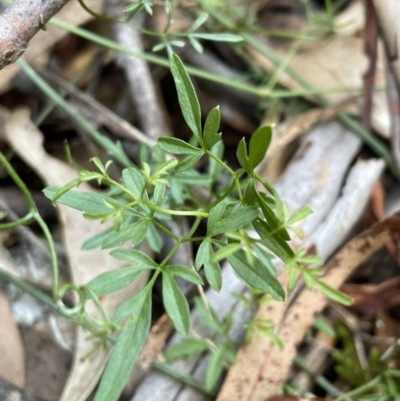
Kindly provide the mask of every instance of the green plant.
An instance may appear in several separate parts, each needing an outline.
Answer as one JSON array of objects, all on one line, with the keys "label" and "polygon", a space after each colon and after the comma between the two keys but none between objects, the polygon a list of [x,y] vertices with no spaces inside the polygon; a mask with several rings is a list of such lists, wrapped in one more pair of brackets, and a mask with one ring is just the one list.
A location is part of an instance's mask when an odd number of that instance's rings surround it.
[{"label": "green plant", "polygon": [[[351,302],[345,295],[324,285],[316,276],[322,272],[312,267],[318,260],[314,257],[305,256],[303,251],[295,253],[287,242],[291,239],[287,230],[296,231],[294,223],[311,212],[306,208],[289,217],[286,207],[272,186],[256,173],[255,169],[264,158],[271,140],[272,127],[260,127],[251,138],[249,144],[243,139],[236,150],[240,167],[234,170],[223,161],[223,146],[219,132],[220,116],[218,106],[211,110],[202,126],[200,106],[192,84],[183,64],[176,54],[171,54],[170,59],[171,68],[183,116],[193,134],[190,144],[177,138],[160,138],[152,153],[147,146],[142,147],[140,168],[135,167],[125,158],[121,148],[113,145],[124,164],[132,165],[123,170],[121,181],[114,180],[107,172],[110,162],[103,165],[97,157],[91,159],[98,171],[89,171],[76,165],[79,177],[62,188],[48,187],[44,192],[54,203],[58,202],[79,210],[88,218],[102,221],[113,220],[113,226],[86,241],[82,248],[89,249],[100,246],[111,251],[111,256],[130,262],[133,266],[103,273],[83,287],[70,284],[59,286],[57,266],[54,262],[53,307],[100,338],[105,346],[110,338],[116,343],[112,352],[95,397],[96,401],[109,401],[117,399],[147,337],[151,322],[152,288],[157,278],[162,277],[164,307],[180,333],[188,333],[190,325],[189,304],[175,280],[177,276],[198,285],[203,285],[203,280],[198,271],[203,268],[208,283],[217,292],[222,286],[220,260],[226,258],[240,277],[249,285],[279,301],[284,300],[285,292],[274,271],[264,264],[267,250],[282,260],[292,273],[293,283],[299,272],[303,275],[309,287],[315,286],[328,295],[344,303]],[[112,317],[106,316],[99,298],[124,287],[146,270],[152,273],[151,279],[141,292],[121,305]],[[162,245],[159,230],[174,239],[175,243],[168,255],[158,262],[152,259],[139,249],[141,242],[146,239],[154,251],[158,252]],[[187,266],[168,263],[180,246],[194,243],[199,245],[195,259]],[[96,181],[109,189],[103,193],[87,193],[74,190],[81,182]],[[192,226],[186,234],[178,236],[171,231],[168,224],[172,219],[179,224],[186,218],[192,219]],[[212,359],[213,375],[222,368],[224,356],[232,354],[225,342]],[[60,301],[67,290],[77,291],[79,304],[69,309]],[[85,310],[86,300],[93,300],[101,313],[102,321],[89,316]],[[29,200],[29,192],[2,155],[1,161]],[[31,200],[31,214],[20,221],[4,224],[3,228],[39,219],[35,205]],[[208,170],[202,175],[193,168],[202,157],[208,158]],[[202,187],[208,195],[200,201],[196,187]],[[36,294],[31,288],[20,285],[50,305],[52,301]],[[227,183],[222,185],[217,181],[220,174],[227,177]],[[250,236],[246,229],[254,229],[260,237]],[[198,234],[198,228],[202,223],[206,233]],[[129,241],[133,242],[130,247],[120,247]],[[117,340],[111,335],[120,332]],[[0,272],[3,279],[8,276]]]},{"label": "green plant", "polygon": [[354,389],[335,400],[337,401],[343,398],[352,398],[358,400],[385,401],[400,400],[400,370],[389,368],[389,362],[394,362],[396,358],[396,353],[389,359],[385,359],[380,356],[377,348],[371,348],[368,354],[368,364],[365,369],[361,364],[358,355],[355,343],[350,330],[342,324],[337,327],[338,336],[342,342],[342,348],[333,351],[332,356],[335,362],[335,370],[341,378]]}]

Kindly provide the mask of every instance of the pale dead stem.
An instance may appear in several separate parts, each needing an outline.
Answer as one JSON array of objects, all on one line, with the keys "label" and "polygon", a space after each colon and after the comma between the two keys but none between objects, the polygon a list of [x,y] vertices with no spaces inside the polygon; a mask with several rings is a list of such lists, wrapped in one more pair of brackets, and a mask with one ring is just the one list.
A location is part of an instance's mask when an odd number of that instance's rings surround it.
[{"label": "pale dead stem", "polygon": [[51,17],[57,13],[69,0],[16,0],[13,4],[6,9],[0,16],[0,69],[16,61],[25,51],[28,46],[29,42],[40,29],[44,27]]}]

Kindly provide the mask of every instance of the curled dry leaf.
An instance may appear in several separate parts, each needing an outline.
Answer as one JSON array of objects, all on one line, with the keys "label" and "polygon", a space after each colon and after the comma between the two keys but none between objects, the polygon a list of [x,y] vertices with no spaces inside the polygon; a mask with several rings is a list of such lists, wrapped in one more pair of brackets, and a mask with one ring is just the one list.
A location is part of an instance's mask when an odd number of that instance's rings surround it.
[{"label": "curled dry leaf", "polygon": [[[80,249],[84,241],[101,230],[107,228],[107,223],[101,226],[97,221],[84,219],[81,213],[65,206],[59,205],[58,209],[61,222],[63,226],[63,235],[71,271],[72,281],[77,285],[82,285],[87,283],[96,276],[108,270],[123,267],[122,263],[101,250],[81,251]],[[7,140],[17,153],[42,179],[48,185],[62,186],[76,178],[76,171],[70,166],[48,155],[43,148],[43,138],[41,133],[30,118],[30,111],[26,108],[21,108],[12,113],[5,126],[5,132]],[[90,358],[84,358],[94,346],[93,341],[89,340],[86,333],[79,327],[73,367],[60,401],[84,401],[96,385],[107,360],[109,351],[100,351]],[[141,276],[124,290],[105,296],[102,305],[109,315],[125,300],[131,297],[141,289],[146,280],[146,276]],[[79,189],[85,191],[94,191],[88,184],[83,183]],[[94,306],[88,305],[87,309],[89,313],[94,313]]]}]

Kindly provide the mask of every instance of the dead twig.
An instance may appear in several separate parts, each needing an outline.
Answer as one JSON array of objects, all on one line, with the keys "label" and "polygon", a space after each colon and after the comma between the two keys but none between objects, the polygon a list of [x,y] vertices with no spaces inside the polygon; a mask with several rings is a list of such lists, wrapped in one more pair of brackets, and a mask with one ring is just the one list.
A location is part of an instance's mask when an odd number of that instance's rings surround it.
[{"label": "dead twig", "polygon": [[13,4],[6,9],[0,16],[0,69],[14,62],[24,53],[28,46],[29,42],[40,29],[45,29],[45,25],[50,19],[54,15],[61,10],[61,8],[70,0],[16,0]]}]

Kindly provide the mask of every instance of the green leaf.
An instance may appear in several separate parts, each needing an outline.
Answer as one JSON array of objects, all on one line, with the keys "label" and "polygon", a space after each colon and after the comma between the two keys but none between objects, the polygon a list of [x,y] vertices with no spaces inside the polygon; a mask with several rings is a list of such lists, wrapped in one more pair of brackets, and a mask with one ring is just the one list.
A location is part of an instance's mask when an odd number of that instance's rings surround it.
[{"label": "green leaf", "polygon": [[158,139],[158,146],[166,152],[173,154],[201,155],[204,154],[202,150],[182,140],[177,138],[167,137],[162,137]]},{"label": "green leaf", "polygon": [[201,314],[202,322],[203,323],[210,328],[218,333],[222,334],[226,334],[225,329],[222,323],[220,322],[218,317],[214,309],[209,304],[209,310],[205,308],[205,306],[201,298],[199,297],[195,297],[194,302],[197,309],[200,313]]},{"label": "green leaf", "polygon": [[84,250],[91,250],[101,246],[102,243],[105,238],[112,232],[114,232],[114,228],[110,227],[105,230],[101,231],[84,242],[81,249]]},{"label": "green leaf", "polygon": [[153,198],[152,200],[154,204],[159,205],[160,205],[166,201],[167,197],[165,196],[166,186],[164,183],[158,183],[155,187],[154,189]]},{"label": "green leaf", "polygon": [[247,283],[251,286],[265,293],[270,293],[275,300],[282,301],[285,299],[285,292],[279,280],[266,268],[263,265],[257,258],[254,258],[254,262],[251,266],[248,262],[244,251],[237,251],[236,253],[228,256],[228,260],[238,275]]},{"label": "green leaf", "polygon": [[201,111],[199,102],[193,85],[180,58],[174,53],[173,53],[170,59],[171,71],[174,79],[179,101],[183,116],[187,124],[197,139],[200,144],[201,142]]},{"label": "green leaf", "polygon": [[[89,192],[82,192],[72,190],[62,195],[60,198],[56,199],[58,203],[63,204],[86,213],[94,215],[104,215],[112,212],[112,209],[105,204],[106,200],[115,202],[115,200],[106,196],[102,194]],[[44,193],[46,197],[52,200],[61,188],[55,186],[51,186],[44,189]],[[121,208],[124,205],[119,202],[116,202],[121,204]]]},{"label": "green leaf", "polygon": [[133,193],[136,197],[137,200],[142,197],[142,194],[145,187],[145,180],[141,172],[134,168],[130,167],[123,170],[122,175],[123,181],[127,189]]},{"label": "green leaf", "polygon": [[215,41],[232,42],[230,43],[243,41],[243,39],[241,36],[225,33],[197,33],[197,32],[192,34],[193,37],[199,38],[207,40]]},{"label": "green leaf", "polygon": [[116,344],[113,349],[103,374],[95,396],[94,401],[117,401],[121,393],[137,359],[147,339],[151,323],[151,307],[152,303],[151,296],[151,291],[146,287],[137,296],[133,298],[134,302],[131,302],[129,314],[131,318],[122,331]]},{"label": "green leaf", "polygon": [[104,239],[102,243],[102,249],[109,249],[123,244],[132,239],[136,244],[140,243],[143,239],[148,229],[150,222],[148,219],[141,219],[141,220],[123,227],[118,231],[113,231],[108,234]]},{"label": "green leaf", "polygon": [[205,382],[206,380],[206,385],[209,389],[213,389],[217,382],[222,372],[223,368],[223,364],[225,351],[225,347],[220,347],[212,354],[209,360],[206,373]]},{"label": "green leaf", "polygon": [[195,38],[191,36],[191,34],[190,33],[187,37],[190,43],[197,52],[201,54],[203,53],[204,49],[201,43]]},{"label": "green leaf", "polygon": [[211,110],[208,115],[204,126],[203,135],[203,143],[204,149],[208,150],[214,145],[221,140],[221,135],[218,131],[220,124],[220,113],[219,106],[217,106]]},{"label": "green leaf", "polygon": [[[211,180],[210,181],[209,185],[212,185],[224,169],[217,161],[212,158],[209,158],[209,176]],[[221,160],[224,152],[224,146],[223,141],[218,141],[210,150],[211,152]]]},{"label": "green leaf", "polygon": [[329,298],[346,306],[352,305],[354,301],[353,299],[342,292],[330,286],[323,281],[320,280],[315,278],[314,281],[314,288],[318,289],[319,291]]},{"label": "green leaf", "polygon": [[186,298],[180,289],[173,277],[170,273],[163,272],[163,282],[162,286],[163,290],[163,302],[166,310],[169,316],[173,322],[177,331],[183,334],[187,334],[189,330],[190,326],[190,315],[189,306]]},{"label": "green leaf", "polygon": [[191,28],[190,29],[191,32],[195,31],[206,22],[209,16],[209,14],[207,13],[202,13],[194,22]]},{"label": "green leaf", "polygon": [[250,167],[252,170],[260,164],[264,158],[268,148],[271,142],[272,136],[272,126],[262,126],[255,131],[251,137],[249,147],[249,159]]},{"label": "green leaf", "polygon": [[162,239],[159,234],[154,224],[150,224],[147,231],[146,236],[148,242],[152,250],[156,251],[154,252],[158,252],[161,250],[162,244]]},{"label": "green leaf", "polygon": [[186,357],[189,358],[195,358],[208,349],[208,345],[207,341],[202,339],[189,338],[185,338],[179,343],[174,345],[167,350],[164,354],[165,358],[168,363],[178,358]]},{"label": "green leaf", "polygon": [[212,261],[214,257],[214,252],[211,243],[210,238],[206,238],[200,245],[196,255],[195,264],[198,271],[204,264],[204,269],[206,276],[207,280],[211,286],[214,290],[219,292],[222,286],[222,275],[220,266],[218,262]]},{"label": "green leaf", "polygon": [[218,262],[214,262],[212,263],[205,263],[204,265],[204,269],[205,275],[212,289],[213,289],[218,292],[221,290],[222,284],[222,275],[221,268]]},{"label": "green leaf", "polygon": [[151,259],[148,255],[141,251],[134,249],[117,249],[110,252],[110,255],[118,259],[127,261],[132,263],[136,263],[139,265],[144,265],[157,267],[159,265],[155,261]]},{"label": "green leaf", "polygon": [[285,262],[289,261],[295,255],[289,244],[279,236],[278,233],[271,235],[271,233],[273,230],[269,224],[262,220],[257,218],[252,223],[254,228],[259,235],[264,245],[274,253],[274,254]]},{"label": "green leaf", "polygon": [[184,265],[168,265],[163,268],[163,270],[170,274],[178,276],[194,284],[199,284],[203,285],[203,281],[199,274],[194,271],[188,267]]},{"label": "green leaf", "polygon": [[239,143],[236,154],[238,161],[242,168],[250,175],[252,174],[252,169],[251,169],[247,153],[247,145],[244,137],[242,139]]},{"label": "green leaf", "polygon": [[147,270],[154,269],[154,266],[139,266],[135,267],[129,267],[116,269],[105,272],[99,275],[89,282],[87,285],[98,297],[117,291],[127,286],[142,273]]},{"label": "green leaf", "polygon": [[178,172],[183,172],[192,169],[197,163],[203,155],[202,152],[201,154],[184,156],[178,164],[177,163],[176,170]]},{"label": "green leaf", "polygon": [[268,224],[275,233],[273,234],[279,237],[288,242],[291,238],[287,231],[284,227],[280,227],[281,223],[280,223],[278,218],[272,209],[269,204],[269,198],[265,196],[265,194],[258,192],[255,188],[255,194],[259,205]]},{"label": "green leaf", "polygon": [[243,228],[254,220],[258,216],[259,210],[256,206],[245,205],[239,201],[232,203],[225,201],[220,202],[210,210],[207,229],[207,236],[213,236],[230,231],[234,231]]}]

